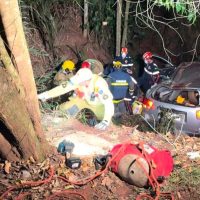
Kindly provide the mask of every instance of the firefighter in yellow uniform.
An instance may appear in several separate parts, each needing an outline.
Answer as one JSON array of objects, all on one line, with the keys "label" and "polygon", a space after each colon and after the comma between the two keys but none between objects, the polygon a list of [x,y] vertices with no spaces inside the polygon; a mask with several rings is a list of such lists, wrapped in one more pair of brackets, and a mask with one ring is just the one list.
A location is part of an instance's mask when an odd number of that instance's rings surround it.
[{"label": "firefighter in yellow uniform", "polygon": [[54,78],[54,85],[59,85],[63,82],[68,80],[70,78],[75,74],[75,66],[74,62],[71,61],[71,60],[68,60],[64,61],[62,65],[60,70],[57,73]]},{"label": "firefighter in yellow uniform", "polygon": [[114,113],[113,97],[111,93],[105,80],[101,77],[99,75],[93,74],[91,70],[87,68],[81,68],[77,73],[66,82],[48,91],[42,93],[38,95],[38,98],[43,101],[52,98],[62,95],[70,91],[74,90],[74,95],[68,99],[70,100],[64,103],[59,106],[59,109],[63,111],[70,117],[76,117],[79,112],[83,109],[87,108],[94,112],[98,120],[102,121],[94,127],[101,130],[105,130],[109,125],[111,121],[112,117]]}]

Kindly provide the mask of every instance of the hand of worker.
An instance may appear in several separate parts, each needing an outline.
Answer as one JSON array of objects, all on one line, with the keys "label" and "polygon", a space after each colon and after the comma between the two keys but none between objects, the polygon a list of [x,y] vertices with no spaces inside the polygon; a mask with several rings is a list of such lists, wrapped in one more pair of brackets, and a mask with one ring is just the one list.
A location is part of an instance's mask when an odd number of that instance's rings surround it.
[{"label": "hand of worker", "polygon": [[101,130],[105,130],[108,126],[109,125],[108,121],[104,120],[102,121],[96,125],[95,124],[95,128]]},{"label": "hand of worker", "polygon": [[40,93],[42,94],[38,94],[38,99],[44,102],[45,101],[48,99],[48,94],[46,93]]}]

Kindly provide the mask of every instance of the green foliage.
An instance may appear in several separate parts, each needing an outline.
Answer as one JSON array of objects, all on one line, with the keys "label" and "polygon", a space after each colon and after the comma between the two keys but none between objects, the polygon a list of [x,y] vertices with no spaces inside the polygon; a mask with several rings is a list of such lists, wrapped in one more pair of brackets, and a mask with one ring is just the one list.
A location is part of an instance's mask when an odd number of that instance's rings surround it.
[{"label": "green foliage", "polygon": [[172,9],[178,14],[187,18],[187,19],[190,23],[194,23],[196,21],[197,15],[197,10],[195,2],[192,0],[176,0],[178,1],[170,0],[156,0],[152,2],[159,6],[163,6],[168,10]]},{"label": "green foliage", "polygon": [[160,119],[158,123],[157,122],[155,127],[156,131],[160,133],[165,135],[166,134],[169,132],[172,132],[170,133],[174,132],[174,122],[175,118],[171,116],[173,116],[173,114],[172,110],[168,109],[163,110],[165,109],[163,109],[160,114]]},{"label": "green foliage", "polygon": [[82,123],[86,125],[91,125],[89,126],[94,125],[96,125],[94,124],[98,122],[97,121],[96,117],[92,111],[88,109],[85,109],[81,110],[81,111],[76,118]]},{"label": "green foliage", "polygon": [[21,8],[22,12],[22,15],[26,15],[26,17],[23,17],[24,24],[39,31],[40,34],[44,44],[47,50],[51,50],[50,51],[54,56],[54,45],[53,47],[54,42],[57,32],[57,21],[55,17],[56,13],[56,9],[55,8],[57,4],[60,4],[64,2],[64,0],[44,0],[46,1],[40,0],[21,0],[20,3]]},{"label": "green foliage", "polygon": [[115,4],[115,0],[105,1],[103,1],[93,0],[91,4],[89,4],[89,27],[90,31],[94,31],[98,37],[102,37],[103,31],[102,22],[106,21],[108,23],[107,27],[108,26],[110,31],[109,34],[111,35],[115,35],[115,28],[114,30],[115,24],[115,7],[112,6]]},{"label": "green foliage", "polygon": [[36,85],[38,93],[40,93],[49,89],[50,86],[51,88],[52,82],[52,81],[56,73],[56,71],[51,71],[42,76],[38,78],[36,78]]}]

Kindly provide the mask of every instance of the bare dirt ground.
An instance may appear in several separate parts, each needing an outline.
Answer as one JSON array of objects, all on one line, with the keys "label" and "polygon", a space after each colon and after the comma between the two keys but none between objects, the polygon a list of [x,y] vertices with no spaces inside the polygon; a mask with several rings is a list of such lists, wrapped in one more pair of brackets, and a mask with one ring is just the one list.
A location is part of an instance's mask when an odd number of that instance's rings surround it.
[{"label": "bare dirt ground", "polygon": [[[57,117],[54,113],[43,115],[42,121],[46,137],[49,143],[55,146],[55,150],[41,163],[36,163],[31,157],[28,161],[13,163],[6,162],[0,166],[1,173],[0,178],[0,190],[1,194],[14,186],[13,191],[8,192],[2,199],[81,199],[85,199],[79,195],[83,195],[87,200],[115,200],[130,200],[135,199],[140,192],[145,192],[149,193],[149,190],[140,189],[129,184],[123,181],[115,174],[111,172],[106,173],[82,186],[78,186],[67,182],[59,178],[61,176],[72,182],[77,181],[86,177],[94,175],[96,171],[94,166],[93,159],[96,154],[100,154],[108,152],[115,144],[121,143],[129,141],[133,143],[137,143],[143,141],[160,149],[169,149],[174,159],[174,171],[164,184],[161,190],[174,193],[175,199],[182,200],[199,199],[200,174],[199,170],[200,158],[195,158],[191,159],[187,154],[189,152],[198,152],[200,148],[200,139],[181,135],[177,137],[170,134],[164,136],[150,132],[142,132],[138,131],[137,127],[117,126],[113,124],[109,127],[107,131],[99,131],[81,123],[75,119],[69,119]],[[66,139],[75,143],[74,156],[78,157],[82,160],[81,168],[74,170],[65,166],[65,157],[59,154],[56,149],[59,143],[62,139]],[[49,166],[54,167],[54,171],[51,175]],[[51,197],[54,194],[58,195]]]}]

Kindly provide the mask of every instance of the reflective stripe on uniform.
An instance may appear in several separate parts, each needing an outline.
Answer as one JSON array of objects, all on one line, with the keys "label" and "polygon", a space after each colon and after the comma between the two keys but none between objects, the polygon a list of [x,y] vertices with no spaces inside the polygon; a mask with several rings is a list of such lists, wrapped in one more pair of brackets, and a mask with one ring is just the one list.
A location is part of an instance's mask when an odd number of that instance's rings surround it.
[{"label": "reflective stripe on uniform", "polygon": [[159,71],[151,72],[149,71],[145,68],[144,67],[145,72],[150,75],[154,75],[159,74]]},{"label": "reflective stripe on uniform", "polygon": [[120,102],[124,100],[122,99],[120,100],[112,100],[114,104],[120,103]]},{"label": "reflective stripe on uniform", "polygon": [[133,66],[133,63],[129,63],[131,64],[122,64],[122,67]]},{"label": "reflective stripe on uniform", "polygon": [[135,84],[137,84],[137,82],[132,76],[131,79],[134,83]]},{"label": "reflective stripe on uniform", "polygon": [[128,86],[128,83],[126,82],[117,82],[115,83],[111,83],[111,85],[116,86]]}]

